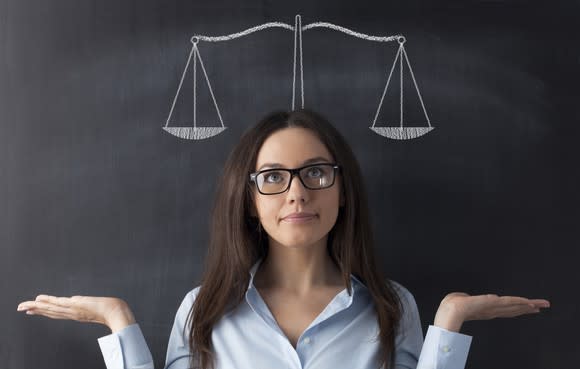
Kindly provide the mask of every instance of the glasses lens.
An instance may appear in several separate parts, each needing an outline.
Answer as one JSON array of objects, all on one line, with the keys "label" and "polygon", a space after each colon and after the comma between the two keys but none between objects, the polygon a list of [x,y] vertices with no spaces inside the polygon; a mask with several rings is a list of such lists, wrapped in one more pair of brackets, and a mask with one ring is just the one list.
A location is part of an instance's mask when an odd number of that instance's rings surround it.
[{"label": "glasses lens", "polygon": [[290,178],[290,173],[286,171],[269,171],[262,173],[257,176],[257,183],[259,188],[261,192],[267,194],[281,192],[285,190]]},{"label": "glasses lens", "polygon": [[300,171],[300,175],[303,181],[306,186],[312,189],[320,189],[328,187],[333,183],[334,175],[334,168],[330,165],[313,165],[305,168]]}]

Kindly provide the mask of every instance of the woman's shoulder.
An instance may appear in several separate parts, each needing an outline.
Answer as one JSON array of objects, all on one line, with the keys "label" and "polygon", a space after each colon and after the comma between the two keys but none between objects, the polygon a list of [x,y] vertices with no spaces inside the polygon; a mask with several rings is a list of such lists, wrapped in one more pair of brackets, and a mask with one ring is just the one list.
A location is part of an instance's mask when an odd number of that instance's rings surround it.
[{"label": "woman's shoulder", "polygon": [[[417,304],[413,294],[404,286],[400,283],[392,280],[389,281],[399,296],[402,310],[401,313],[401,318],[399,330],[399,333],[412,332],[418,337],[422,337],[421,322]],[[398,337],[399,341],[401,338],[399,335]]]},{"label": "woman's shoulder", "polygon": [[192,289],[185,295],[184,300],[190,303],[190,306],[194,302],[198,294],[201,287],[201,285],[199,285]]},{"label": "woman's shoulder", "polygon": [[387,278],[387,282],[395,289],[398,294],[403,295],[411,294],[409,290],[404,286],[400,283],[392,279]]},{"label": "woman's shoulder", "polygon": [[178,310],[178,314],[187,314],[191,308],[199,292],[201,286],[196,286],[196,287],[187,292],[183,298],[182,299],[180,306]]},{"label": "woman's shoulder", "polygon": [[200,286],[197,286],[191,290],[186,293],[182,299],[175,316],[175,325],[178,327],[182,327],[188,322],[188,318],[190,311],[199,292]]},{"label": "woman's shoulder", "polygon": [[400,283],[396,281],[391,279],[387,279],[388,283],[390,283],[390,284],[397,293],[403,305],[406,307],[408,306],[416,308],[416,302],[414,297],[412,293],[404,286]]}]

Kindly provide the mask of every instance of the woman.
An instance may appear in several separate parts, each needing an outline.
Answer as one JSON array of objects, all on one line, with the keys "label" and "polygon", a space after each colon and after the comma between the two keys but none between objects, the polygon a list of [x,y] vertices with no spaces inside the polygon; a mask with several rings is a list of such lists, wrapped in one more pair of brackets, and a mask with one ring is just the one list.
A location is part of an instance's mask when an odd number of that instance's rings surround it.
[{"label": "woman", "polygon": [[[463,321],[507,317],[537,312],[550,305],[547,300],[491,295],[470,296],[464,293],[449,293],[442,301],[423,341],[422,327],[413,295],[400,284],[384,277],[377,264],[361,171],[349,146],[337,130],[321,116],[312,110],[271,113],[245,133],[227,159],[213,208],[209,250],[201,283],[186,295],[177,312],[168,345],[166,366],[172,369],[192,367],[211,368],[329,368],[464,368],[472,337],[459,333]],[[153,368],[153,361],[147,345],[128,305],[119,298],[76,296],[70,298],[39,295],[35,301],[22,302],[17,309],[56,319],[69,319],[107,325],[113,333],[98,340],[108,368]]]}]

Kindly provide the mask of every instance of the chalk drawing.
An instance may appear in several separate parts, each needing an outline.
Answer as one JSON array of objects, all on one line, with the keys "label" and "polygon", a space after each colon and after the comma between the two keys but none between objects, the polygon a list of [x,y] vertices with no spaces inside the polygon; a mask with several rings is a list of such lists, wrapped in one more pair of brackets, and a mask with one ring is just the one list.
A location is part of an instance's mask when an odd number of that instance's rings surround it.
[{"label": "chalk drawing", "polygon": [[[201,57],[198,45],[200,41],[211,42],[217,42],[228,41],[270,28],[283,28],[294,32],[294,48],[292,94],[291,110],[296,108],[297,69],[299,64],[299,81],[301,107],[304,108],[304,76],[302,42],[302,32],[316,28],[327,28],[342,32],[348,35],[375,42],[388,42],[397,41],[400,45],[391,68],[370,129],[374,132],[384,137],[400,140],[412,139],[423,135],[434,129],[429,118],[404,46],[406,39],[403,35],[385,36],[374,36],[361,33],[328,22],[316,22],[302,26],[301,16],[296,14],[294,26],[280,22],[271,22],[262,24],[237,33],[221,36],[215,36],[195,35],[191,37],[192,48],[190,52],[165,125],[163,129],[173,135],[181,138],[195,140],[207,139],[221,133],[227,128],[224,124],[215,95]],[[428,127],[410,127],[404,125],[403,104],[403,75],[404,67],[403,58],[406,63],[421,104]],[[399,60],[400,80],[400,120],[398,126],[376,126],[377,120],[396,65]],[[193,126],[173,127],[169,126],[174,109],[186,75],[193,58]],[[197,78],[197,60],[198,60],[211,96],[221,126],[197,126],[197,104],[196,100]]]}]

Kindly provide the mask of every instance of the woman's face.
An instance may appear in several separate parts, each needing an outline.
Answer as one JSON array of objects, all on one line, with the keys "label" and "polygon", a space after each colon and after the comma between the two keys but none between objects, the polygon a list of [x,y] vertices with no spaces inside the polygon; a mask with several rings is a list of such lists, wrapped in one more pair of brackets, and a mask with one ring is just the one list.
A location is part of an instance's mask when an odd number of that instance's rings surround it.
[{"label": "woman's face", "polygon": [[[337,172],[334,185],[328,188],[317,190],[311,190],[304,187],[298,176],[294,176],[289,189],[283,193],[271,195],[263,195],[254,187],[256,209],[263,228],[269,236],[270,245],[274,242],[287,247],[306,247],[317,242],[326,242],[327,235],[336,222],[341,201],[340,178]],[[289,169],[298,168],[311,163],[306,163],[309,159],[318,158],[314,163],[334,163],[334,159],[325,146],[315,135],[312,131],[302,128],[292,127],[276,131],[265,140],[258,153],[255,171],[272,167],[265,163],[278,163],[283,168]],[[316,214],[311,220],[304,222],[291,222],[282,218],[294,212],[306,212]]]}]

